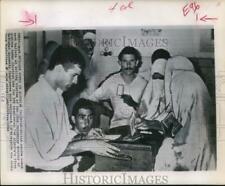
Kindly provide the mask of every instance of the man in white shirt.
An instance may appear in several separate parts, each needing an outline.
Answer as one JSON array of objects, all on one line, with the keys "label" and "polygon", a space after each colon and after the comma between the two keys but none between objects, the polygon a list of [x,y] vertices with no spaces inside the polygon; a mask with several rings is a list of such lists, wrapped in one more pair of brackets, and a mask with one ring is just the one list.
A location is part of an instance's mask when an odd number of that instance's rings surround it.
[{"label": "man in white shirt", "polygon": [[111,122],[110,128],[112,133],[119,133],[126,136],[129,132],[129,120],[133,112],[136,112],[134,107],[127,104],[126,101],[129,97],[133,102],[133,103],[138,105],[142,96],[144,90],[146,86],[147,82],[146,80],[137,74],[139,65],[141,64],[141,56],[138,50],[133,47],[126,46],[128,47],[123,48],[118,57],[120,66],[121,66],[121,70],[117,73],[115,73],[107,78],[95,92],[91,95],[90,99],[97,101],[110,99],[113,109],[114,113]]},{"label": "man in white shirt", "polygon": [[76,161],[73,155],[85,151],[90,151],[99,155],[108,156],[112,156],[112,154],[117,154],[118,149],[102,141],[98,140],[80,141],[71,143],[71,139],[77,134],[71,130],[66,107],[60,92],[67,90],[71,85],[77,83],[77,79],[80,74],[83,67],[84,61],[83,57],[78,50],[72,47],[64,48],[60,45],[53,53],[51,57],[48,69],[39,79],[28,91],[25,98],[25,122],[26,126],[25,131],[26,164],[27,171],[63,171],[64,168],[76,162]]}]

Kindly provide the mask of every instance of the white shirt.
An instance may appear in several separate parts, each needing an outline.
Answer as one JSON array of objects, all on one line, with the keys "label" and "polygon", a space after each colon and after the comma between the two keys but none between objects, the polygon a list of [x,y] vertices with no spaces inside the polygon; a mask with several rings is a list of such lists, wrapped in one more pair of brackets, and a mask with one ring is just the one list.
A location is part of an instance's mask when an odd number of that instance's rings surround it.
[{"label": "white shirt", "polygon": [[[147,84],[147,81],[142,78],[141,76],[137,76],[132,82],[128,84],[123,80],[122,76],[118,73],[113,75],[109,78],[105,80],[103,84],[97,89],[95,91],[91,96],[90,99],[97,101],[101,100],[110,99],[113,107],[114,113],[113,117],[111,121],[111,125],[110,128],[114,128],[120,126],[124,126],[129,125],[129,120],[132,114],[132,113],[136,111],[125,103],[124,104],[123,100],[120,95],[123,94],[127,94],[131,96],[135,102],[139,103],[142,96],[144,90]],[[123,89],[123,91],[120,90]]]},{"label": "white shirt", "polygon": [[72,138],[75,134],[70,128],[70,124],[68,119],[68,115],[64,101],[61,95],[51,87],[45,79],[41,76],[38,82],[29,89],[25,98],[25,120],[26,126],[25,135],[26,133],[25,141],[26,155],[25,153],[26,164],[33,167],[46,170],[59,170],[74,162],[74,156],[60,157],[65,150],[68,144]]}]

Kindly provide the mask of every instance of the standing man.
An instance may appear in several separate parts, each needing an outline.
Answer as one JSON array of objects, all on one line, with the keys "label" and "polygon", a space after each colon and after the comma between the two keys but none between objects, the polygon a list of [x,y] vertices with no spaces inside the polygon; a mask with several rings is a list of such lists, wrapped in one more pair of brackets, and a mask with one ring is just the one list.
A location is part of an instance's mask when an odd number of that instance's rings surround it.
[{"label": "standing man", "polygon": [[105,156],[112,156],[118,149],[102,141],[91,140],[75,142],[71,143],[71,139],[77,134],[71,130],[67,110],[64,102],[61,93],[69,88],[73,84],[77,84],[77,79],[81,72],[84,66],[84,61],[83,57],[79,51],[72,47],[64,48],[60,45],[53,53],[50,59],[48,69],[28,91],[25,98],[25,128],[26,168],[28,172],[49,171],[63,171],[68,166],[76,162],[76,161],[72,155],[85,151],[91,151],[94,153]]},{"label": "standing man", "polygon": [[133,101],[134,105],[139,103],[147,83],[147,81],[137,74],[139,65],[141,64],[141,56],[138,50],[133,47],[128,46],[123,48],[118,57],[118,62],[122,69],[117,73],[115,73],[107,78],[95,92],[91,95],[90,99],[97,101],[110,99],[114,112],[113,116],[111,120],[111,124],[110,128],[112,133],[118,133],[126,136],[129,132],[129,120],[132,114],[135,110],[133,106],[130,106],[124,102],[129,98]]},{"label": "standing man", "polygon": [[69,115],[71,115],[71,114],[73,107],[77,101],[81,98],[86,98],[93,93],[96,88],[95,81],[96,81],[95,77],[96,73],[96,66],[95,62],[96,62],[95,58],[94,53],[96,42],[96,37],[95,33],[91,32],[86,32],[83,36],[82,42],[81,42],[80,46],[74,44],[69,46],[72,46],[76,48],[81,52],[82,52],[85,57],[85,68],[82,73],[82,76],[80,76],[79,81],[80,82],[78,86],[74,86],[70,88],[67,92],[65,92],[63,96],[65,100],[68,110]]}]

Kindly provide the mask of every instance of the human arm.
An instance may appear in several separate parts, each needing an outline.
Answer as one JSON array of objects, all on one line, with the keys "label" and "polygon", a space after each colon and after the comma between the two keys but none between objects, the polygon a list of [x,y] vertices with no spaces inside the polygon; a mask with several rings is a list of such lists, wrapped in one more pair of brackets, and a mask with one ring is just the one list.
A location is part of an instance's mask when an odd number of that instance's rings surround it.
[{"label": "human arm", "polygon": [[80,133],[74,136],[71,141],[72,142],[83,140],[99,139],[103,139],[104,137],[104,135],[101,129],[99,128],[91,128],[91,130],[87,133]]},{"label": "human arm", "polygon": [[[27,144],[34,144],[35,146],[36,151],[39,153],[41,158],[47,161],[50,161],[58,159],[70,140],[69,136],[65,135],[65,130],[54,130],[54,129],[51,125],[51,121],[53,121],[53,119],[49,118],[47,119],[46,115],[43,116],[41,112],[37,109],[33,109],[32,112],[26,112],[26,133],[27,139],[26,137]],[[64,137],[57,140],[58,136],[62,136]],[[57,123],[57,120],[53,122]]]},{"label": "human arm", "polygon": [[[37,91],[32,92],[32,94],[27,94],[25,102],[25,115],[26,133],[27,139],[26,137],[27,144],[34,146],[35,144],[35,149],[43,160],[50,161],[58,159],[64,151],[74,134],[73,135],[69,127],[71,127],[68,120],[68,116],[66,108],[61,97],[56,97],[56,95],[51,92],[50,96],[48,91],[43,90],[40,94],[35,94]],[[43,96],[47,97],[49,99],[43,99]]]},{"label": "human arm", "polygon": [[88,98],[89,99],[96,102],[103,100],[105,100],[109,99],[109,95],[108,90],[110,86],[107,80],[106,82],[105,82],[91,94]]},{"label": "human arm", "polygon": [[116,147],[105,142],[106,141],[100,140],[79,140],[81,141],[77,141],[69,143],[66,149],[61,156],[66,156],[75,155],[79,153],[89,151],[95,154],[103,156],[112,157],[117,156],[120,150]]},{"label": "human arm", "polygon": [[136,119],[136,126],[135,124],[136,129],[141,130],[155,130],[159,132],[165,136],[167,137],[171,137],[173,138],[178,132],[182,127],[182,126],[175,117],[174,114],[170,113],[167,113],[164,117],[163,115],[163,120],[161,117],[160,120],[148,120],[142,119],[140,118]]},{"label": "human arm", "polygon": [[110,104],[110,101],[108,100],[103,100],[99,102],[94,101],[90,100],[89,100],[93,105],[95,109],[95,113],[96,115],[100,115],[102,114],[111,118],[113,115],[113,111],[109,108],[111,107],[104,104],[108,103]]},{"label": "human arm", "polygon": [[121,95],[121,97],[123,100],[123,102],[130,106],[134,108],[134,110],[137,110],[139,106],[139,104],[133,100],[132,96],[126,94],[122,94],[124,95]]},{"label": "human arm", "polygon": [[99,128],[92,128],[89,132],[86,137],[86,139],[104,139],[104,135],[101,129]]}]

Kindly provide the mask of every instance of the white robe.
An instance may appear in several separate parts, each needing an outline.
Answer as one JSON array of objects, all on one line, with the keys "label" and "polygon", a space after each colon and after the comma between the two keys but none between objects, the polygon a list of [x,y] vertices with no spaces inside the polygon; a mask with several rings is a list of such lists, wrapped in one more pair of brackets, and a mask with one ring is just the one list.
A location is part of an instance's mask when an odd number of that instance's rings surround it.
[{"label": "white robe", "polygon": [[[212,109],[211,100],[207,88],[202,80],[193,70],[191,62],[186,58],[180,56],[171,59],[168,61],[166,69],[166,96],[167,98],[166,103],[171,105],[171,109],[174,113],[176,119],[180,122],[183,127],[175,136],[173,144],[180,145],[175,148],[171,148],[168,150],[165,146],[171,145],[171,141],[166,140],[161,147],[156,158],[155,170],[173,170],[177,165],[181,165],[184,168],[190,170],[208,170],[215,169],[215,131],[216,123],[213,123],[211,119],[211,114],[215,111],[210,109]],[[180,153],[181,156],[177,157],[175,153]]]},{"label": "white robe", "polygon": [[154,79],[152,79],[152,75],[155,73],[159,73],[163,75],[165,74],[165,67],[167,60],[163,59],[159,58],[161,59],[157,59],[152,66],[151,71],[151,75],[148,83],[145,89],[142,97],[140,106],[138,111],[141,116],[147,120],[153,120],[157,118],[165,109],[165,103],[164,80]]}]

